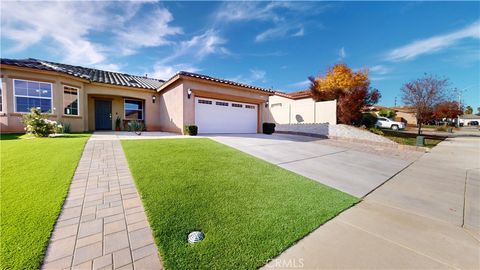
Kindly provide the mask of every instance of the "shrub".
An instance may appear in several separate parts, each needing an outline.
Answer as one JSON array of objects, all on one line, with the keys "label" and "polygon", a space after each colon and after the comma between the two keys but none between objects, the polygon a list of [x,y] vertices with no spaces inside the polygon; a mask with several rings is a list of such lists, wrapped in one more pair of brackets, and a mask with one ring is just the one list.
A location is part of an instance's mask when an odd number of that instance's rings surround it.
[{"label": "shrub", "polygon": [[364,113],[362,114],[361,123],[359,124],[366,126],[367,128],[371,128],[375,127],[375,123],[377,122],[377,116],[371,113]]},{"label": "shrub", "polygon": [[59,133],[71,133],[71,124],[68,122],[58,121],[59,127],[57,131]]},{"label": "shrub", "polygon": [[195,125],[185,125],[184,128],[184,132],[186,135],[195,136],[198,134],[198,127]]},{"label": "shrub", "polygon": [[384,134],[384,133],[381,129],[377,128],[370,128],[369,131],[375,134],[383,136]]},{"label": "shrub", "polygon": [[48,137],[48,135],[55,133],[60,132],[63,127],[56,122],[48,119],[46,114],[42,114],[39,109],[35,108],[31,108],[31,112],[22,116],[22,120],[25,125],[26,132],[34,135],[38,137]]},{"label": "shrub", "polygon": [[269,135],[274,133],[275,132],[275,128],[276,124],[274,123],[263,123],[263,133],[265,134],[269,134]]},{"label": "shrub", "polygon": [[446,132],[447,130],[447,129],[446,125],[441,125],[443,126],[439,126],[435,128],[435,132],[436,131]]},{"label": "shrub", "polygon": [[394,118],[396,116],[396,112],[393,110],[384,108],[380,110],[378,114],[379,114],[379,116],[390,118]]},{"label": "shrub", "polygon": [[142,135],[141,134],[144,129],[144,124],[142,122],[135,120],[131,120],[133,121],[129,121],[127,125],[128,127],[128,131],[133,132],[138,135]]}]

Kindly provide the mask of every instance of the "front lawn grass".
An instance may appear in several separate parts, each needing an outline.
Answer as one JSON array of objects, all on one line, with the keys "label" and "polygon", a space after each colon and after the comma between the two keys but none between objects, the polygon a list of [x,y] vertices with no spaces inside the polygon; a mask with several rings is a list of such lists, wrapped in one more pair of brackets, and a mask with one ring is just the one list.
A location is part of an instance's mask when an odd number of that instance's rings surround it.
[{"label": "front lawn grass", "polygon": [[[385,134],[384,136],[389,139],[395,142],[400,144],[407,145],[415,146],[416,144],[416,138],[414,137],[408,137],[396,136],[392,134]],[[443,140],[437,139],[425,139],[425,147],[432,148],[442,141]]]},{"label": "front lawn grass", "polygon": [[[131,140],[122,142],[132,172],[139,190],[162,257],[163,264],[168,269],[254,269],[258,268],[322,224],[357,202],[356,198],[226,146],[207,139],[193,139]],[[195,230],[202,230],[206,237],[204,241],[194,244],[187,244],[187,234]]]},{"label": "front lawn grass", "polygon": [[38,269],[43,260],[45,250],[55,223],[59,214],[71,180],[89,134],[73,134],[55,138],[36,138],[26,135],[5,134],[1,136],[0,146],[1,170],[0,177],[1,181],[0,216],[0,269]]}]

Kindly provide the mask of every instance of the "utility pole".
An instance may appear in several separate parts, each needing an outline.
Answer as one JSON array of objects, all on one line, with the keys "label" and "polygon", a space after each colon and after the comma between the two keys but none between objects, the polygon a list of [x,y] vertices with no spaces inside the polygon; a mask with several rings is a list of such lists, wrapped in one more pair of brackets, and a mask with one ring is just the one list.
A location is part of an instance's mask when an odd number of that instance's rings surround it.
[{"label": "utility pole", "polygon": [[397,98],[395,95],[394,103],[394,107],[398,106],[397,105]]}]

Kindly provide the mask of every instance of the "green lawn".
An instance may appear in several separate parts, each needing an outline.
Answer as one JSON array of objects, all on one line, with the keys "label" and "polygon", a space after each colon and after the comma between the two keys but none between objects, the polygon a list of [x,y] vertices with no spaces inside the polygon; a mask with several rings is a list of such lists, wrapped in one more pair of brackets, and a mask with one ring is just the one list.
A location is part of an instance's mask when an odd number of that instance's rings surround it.
[{"label": "green lawn", "polygon": [[72,134],[65,137],[53,138],[36,138],[25,135],[1,135],[0,147],[1,161],[0,181],[1,185],[0,212],[0,269],[35,269],[39,267],[43,259],[47,244],[60,210],[85,143],[90,135],[86,134]]},{"label": "green lawn", "polygon": [[[263,265],[268,259],[277,255],[310,232],[342,211],[356,203],[358,199],[236,150],[207,139],[164,139],[160,140],[130,140],[122,142],[132,172],[139,190],[162,257],[164,266],[168,269],[254,269]],[[202,230],[206,236],[206,240],[193,245],[186,243],[188,233],[194,230]]]},{"label": "green lawn", "polygon": [[[406,145],[410,145],[415,146],[416,144],[416,138],[413,138],[396,136],[392,134],[385,134],[384,136],[389,139],[394,141],[400,144]],[[425,146],[429,148],[432,148],[442,141],[443,140],[435,139],[425,139]]]}]

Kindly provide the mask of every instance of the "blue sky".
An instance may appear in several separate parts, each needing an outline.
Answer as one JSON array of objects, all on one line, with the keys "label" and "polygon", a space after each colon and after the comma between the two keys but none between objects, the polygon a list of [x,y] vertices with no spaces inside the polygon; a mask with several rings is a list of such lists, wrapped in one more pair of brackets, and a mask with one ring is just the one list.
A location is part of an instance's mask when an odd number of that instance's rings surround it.
[{"label": "blue sky", "polygon": [[60,62],[165,79],[180,70],[192,71],[287,92],[307,88],[307,76],[322,74],[335,63],[343,62],[355,69],[368,68],[372,87],[378,88],[382,94],[381,105],[393,106],[397,96],[397,105],[401,105],[400,89],[403,83],[422,76],[426,72],[448,77],[452,86],[462,90],[462,102],[475,108],[480,107],[480,2],[227,2],[103,2],[78,2],[3,2],[1,12],[1,58],[37,58]]}]

